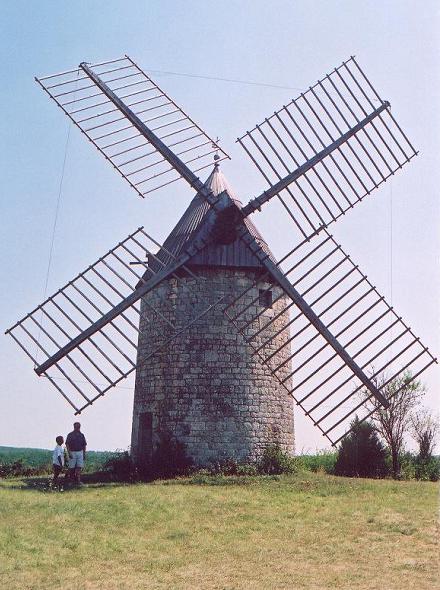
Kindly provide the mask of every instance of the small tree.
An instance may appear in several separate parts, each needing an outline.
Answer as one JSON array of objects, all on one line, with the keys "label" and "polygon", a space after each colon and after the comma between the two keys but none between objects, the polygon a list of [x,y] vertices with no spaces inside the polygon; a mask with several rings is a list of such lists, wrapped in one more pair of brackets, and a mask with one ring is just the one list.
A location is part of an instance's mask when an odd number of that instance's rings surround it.
[{"label": "small tree", "polygon": [[377,432],[385,441],[390,451],[392,462],[392,473],[394,478],[398,478],[400,473],[400,457],[404,448],[404,436],[410,426],[412,412],[419,403],[421,398],[425,393],[425,388],[420,381],[414,380],[409,371],[389,381],[384,373],[372,379],[376,386],[388,400],[390,405],[386,409],[379,405],[376,399],[372,397],[370,392],[362,391],[366,407],[371,411],[375,410],[370,419]]},{"label": "small tree", "polygon": [[415,412],[411,415],[410,426],[410,430],[413,437],[417,443],[419,448],[418,458],[420,462],[428,462],[432,457],[433,451],[435,446],[437,435],[439,431],[439,421],[428,409],[423,408],[417,412]]},{"label": "small tree", "polygon": [[349,435],[342,440],[339,450],[334,470],[335,474],[340,475],[362,477],[380,477],[385,475],[387,470],[386,461],[386,450],[380,440],[372,424],[368,422],[360,422],[357,415],[351,424],[351,431]]}]

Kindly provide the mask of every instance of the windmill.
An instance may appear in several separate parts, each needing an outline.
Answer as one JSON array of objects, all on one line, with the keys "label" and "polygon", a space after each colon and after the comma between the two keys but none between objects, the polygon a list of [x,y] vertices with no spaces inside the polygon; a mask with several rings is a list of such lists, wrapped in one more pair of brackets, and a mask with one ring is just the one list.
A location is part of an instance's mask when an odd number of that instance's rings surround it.
[{"label": "windmill", "polygon": [[[379,407],[388,407],[387,384],[400,375],[411,381],[437,361],[328,231],[328,227],[386,181],[417,153],[391,113],[389,102],[382,100],[353,56],[237,140],[267,183],[267,188],[242,207],[218,166],[228,156],[128,55],[115,60],[93,64],[81,63],[77,69],[37,79],[38,83],[141,197],[183,177],[196,195],[162,246],[141,226],[7,331],[33,362],[37,375],[46,377],[78,414],[136,371],[132,450],[137,461],[149,455],[164,431],[184,442],[195,461],[201,464],[222,453],[255,458],[272,439],[293,453],[293,399],[334,446],[347,434],[353,415],[365,420],[370,415],[365,396]],[[270,209],[277,200],[282,215],[291,222],[292,247],[277,261],[249,217],[263,208]],[[213,154],[216,165],[205,183],[196,174],[211,164]]]}]

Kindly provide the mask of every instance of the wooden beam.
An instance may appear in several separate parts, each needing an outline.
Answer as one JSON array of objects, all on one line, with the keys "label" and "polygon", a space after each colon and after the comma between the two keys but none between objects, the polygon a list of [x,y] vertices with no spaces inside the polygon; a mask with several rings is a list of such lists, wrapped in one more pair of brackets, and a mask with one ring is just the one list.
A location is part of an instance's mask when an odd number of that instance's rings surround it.
[{"label": "wooden beam", "polygon": [[191,186],[198,192],[202,193],[205,198],[214,198],[213,194],[179,157],[172,152],[153,131],[150,130],[147,126],[107,85],[87,64],[83,62],[79,66],[105,95],[125,116],[132,124],[157,150]]},{"label": "wooden beam", "polygon": [[243,217],[245,217],[257,210],[260,210],[262,205],[278,194],[296,180],[305,174],[306,172],[314,167],[327,156],[340,147],[351,137],[363,128],[382,112],[390,106],[390,102],[384,101],[383,104],[372,113],[344,134],[337,140],[317,154],[294,171],[273,185],[266,191],[257,197],[253,199],[241,210]]},{"label": "wooden beam", "polygon": [[47,370],[83,342],[91,337],[132,305],[161,282],[173,274],[191,258],[189,254],[185,252],[171,264],[161,271],[156,274],[148,281],[136,289],[127,297],[107,313],[59,350],[42,364],[35,368],[35,372],[40,375],[47,371]]},{"label": "wooden beam", "polygon": [[384,408],[389,407],[389,403],[386,399],[370,379],[369,379],[344,348],[328,329],[286,277],[280,269],[269,257],[258,244],[247,228],[242,224],[237,233],[242,240],[259,259],[261,263],[308,320],[325,339],[354,374],[374,396]]}]

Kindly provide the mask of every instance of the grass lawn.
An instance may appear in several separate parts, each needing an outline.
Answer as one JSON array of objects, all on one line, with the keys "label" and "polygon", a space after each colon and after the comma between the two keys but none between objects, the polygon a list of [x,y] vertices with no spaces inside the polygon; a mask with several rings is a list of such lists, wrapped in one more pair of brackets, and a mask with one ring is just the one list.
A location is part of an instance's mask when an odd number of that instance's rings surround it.
[{"label": "grass lawn", "polygon": [[80,489],[61,492],[45,491],[22,480],[0,480],[0,587],[9,590],[46,589],[86,590],[147,589],[317,589],[340,588],[346,589],[417,590],[440,588],[437,530],[438,485],[428,482],[395,482],[387,480],[359,480],[302,472],[295,476],[242,478],[187,479],[178,481],[130,485],[88,485]]}]

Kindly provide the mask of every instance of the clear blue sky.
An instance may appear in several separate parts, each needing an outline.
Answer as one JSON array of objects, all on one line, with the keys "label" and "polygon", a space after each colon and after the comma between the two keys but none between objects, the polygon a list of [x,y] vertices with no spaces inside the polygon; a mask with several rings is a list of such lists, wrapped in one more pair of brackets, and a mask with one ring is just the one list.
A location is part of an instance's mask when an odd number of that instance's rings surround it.
[{"label": "clear blue sky", "polygon": [[[3,331],[43,299],[50,243],[68,127],[66,118],[35,84],[32,77],[70,69],[82,61],[106,60],[127,53],[146,69],[252,81],[303,89],[351,55],[355,54],[421,153],[402,172],[331,229],[389,301],[393,292],[393,305],[428,346],[439,354],[439,237],[440,135],[439,2],[398,0],[370,1],[307,0],[199,1],[150,0],[104,1],[2,0],[0,41],[2,58],[1,110],[2,114],[1,171],[1,287],[0,324]],[[48,293],[54,291],[142,223],[153,236],[163,239],[192,197],[184,185],[174,186],[142,202],[75,129],[71,131]],[[212,135],[218,135],[234,159],[222,168],[243,201],[263,187],[259,176],[234,143],[236,137],[292,98],[298,91],[155,73],[156,80]],[[51,446],[56,433],[67,433],[73,420],[71,410],[50,385],[35,376],[27,359],[8,337],[0,337],[0,445]],[[128,383],[85,412],[81,419],[92,449],[127,448],[130,434],[132,394]],[[314,427],[298,416],[297,449],[325,446]],[[275,220],[262,217],[256,221],[275,251],[282,249]],[[439,376],[437,368],[425,377],[429,390],[426,400],[431,407],[438,405]],[[390,219],[391,199],[393,206],[393,271],[391,277]]]}]

